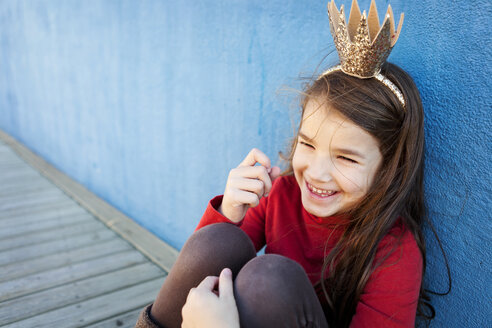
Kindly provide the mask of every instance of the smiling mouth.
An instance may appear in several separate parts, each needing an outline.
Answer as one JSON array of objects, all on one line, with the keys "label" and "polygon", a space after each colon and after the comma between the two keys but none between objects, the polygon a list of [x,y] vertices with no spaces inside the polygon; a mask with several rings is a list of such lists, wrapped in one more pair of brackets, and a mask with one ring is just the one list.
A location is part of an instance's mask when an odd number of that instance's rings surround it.
[{"label": "smiling mouth", "polygon": [[306,183],[308,190],[312,192],[315,195],[319,197],[324,198],[331,196],[337,193],[337,191],[332,190],[328,190],[317,188],[314,186],[308,183]]}]

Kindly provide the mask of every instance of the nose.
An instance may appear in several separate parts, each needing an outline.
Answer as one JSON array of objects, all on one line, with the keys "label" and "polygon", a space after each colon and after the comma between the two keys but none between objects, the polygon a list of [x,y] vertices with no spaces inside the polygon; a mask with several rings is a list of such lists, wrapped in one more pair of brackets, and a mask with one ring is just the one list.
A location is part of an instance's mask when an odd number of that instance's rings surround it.
[{"label": "nose", "polygon": [[306,172],[309,179],[314,182],[319,182],[324,183],[328,182],[332,180],[332,174],[334,169],[335,169],[333,161],[330,156],[315,156],[312,160]]}]

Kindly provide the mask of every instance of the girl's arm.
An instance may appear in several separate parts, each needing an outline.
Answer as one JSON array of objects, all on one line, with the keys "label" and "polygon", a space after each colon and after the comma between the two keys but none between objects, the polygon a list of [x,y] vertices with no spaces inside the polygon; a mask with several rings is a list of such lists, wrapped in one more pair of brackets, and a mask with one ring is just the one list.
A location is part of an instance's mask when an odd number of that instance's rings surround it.
[{"label": "girl's arm", "polygon": [[[221,271],[220,277],[214,277],[210,276],[205,278],[196,288],[192,288],[189,293],[185,304],[182,310],[183,321],[182,328],[239,328],[239,316],[234,297],[233,291],[232,272],[227,268]],[[218,284],[218,295],[214,291]]]},{"label": "girl's arm", "polygon": [[362,294],[350,327],[414,327],[422,275],[422,256],[414,238],[410,232],[406,231],[402,237],[400,246],[395,236],[387,235],[382,241],[376,256],[376,261],[385,257],[396,243],[397,246],[371,276]]}]

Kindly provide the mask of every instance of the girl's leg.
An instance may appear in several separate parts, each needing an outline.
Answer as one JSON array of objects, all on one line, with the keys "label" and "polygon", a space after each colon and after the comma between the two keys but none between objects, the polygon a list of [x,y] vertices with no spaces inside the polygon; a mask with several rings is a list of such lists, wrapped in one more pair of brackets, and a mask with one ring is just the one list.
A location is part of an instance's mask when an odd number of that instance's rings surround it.
[{"label": "girl's leg", "polygon": [[231,224],[220,223],[207,226],[197,231],[190,237],[181,250],[177,259],[165,281],[151,309],[151,317],[163,327],[169,328],[180,327],[182,321],[181,310],[185,302],[190,289],[197,286],[206,276],[218,276],[223,268],[227,267],[231,269],[235,277],[240,269],[250,260],[256,256],[256,251],[249,237],[239,228]]},{"label": "girl's leg", "polygon": [[303,268],[297,263],[283,256],[269,254],[254,258],[243,267],[234,282],[234,291],[240,317],[241,327],[247,328],[252,327],[258,328],[265,327],[328,327],[320,302]]}]

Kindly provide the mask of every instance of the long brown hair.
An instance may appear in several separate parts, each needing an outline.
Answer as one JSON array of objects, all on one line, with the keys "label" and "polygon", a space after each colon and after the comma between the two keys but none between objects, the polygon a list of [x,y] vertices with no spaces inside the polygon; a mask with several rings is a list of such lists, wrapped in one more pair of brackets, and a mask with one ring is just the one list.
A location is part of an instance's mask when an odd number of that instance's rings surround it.
[{"label": "long brown hair", "polygon": [[[394,83],[403,93],[407,105],[403,106],[393,92],[379,81],[373,78],[364,80],[349,76],[340,71],[335,71],[307,84],[301,100],[303,114],[307,103],[311,98],[323,102],[338,111],[377,139],[382,157],[382,163],[366,196],[349,213],[350,219],[339,241],[326,257],[324,262],[321,283],[329,307],[328,320],[331,325],[338,327],[348,327],[366,283],[378,264],[374,262],[378,244],[399,218],[412,233],[422,254],[424,273],[426,264],[425,260],[426,250],[421,227],[426,217],[423,180],[424,174],[424,115],[420,96],[417,88],[411,77],[399,67],[387,62],[382,68],[381,73]],[[434,311],[422,286],[417,314],[424,315],[423,304]],[[292,144],[289,159],[289,167],[284,174],[292,174],[292,160],[297,141],[296,137]]]}]

